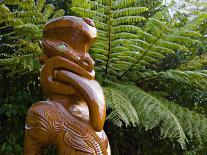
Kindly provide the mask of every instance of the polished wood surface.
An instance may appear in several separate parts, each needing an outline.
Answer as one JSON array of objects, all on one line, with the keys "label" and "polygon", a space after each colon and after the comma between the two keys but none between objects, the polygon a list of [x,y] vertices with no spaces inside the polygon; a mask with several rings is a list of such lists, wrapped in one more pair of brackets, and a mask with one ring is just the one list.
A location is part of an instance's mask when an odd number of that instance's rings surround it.
[{"label": "polished wood surface", "polygon": [[104,95],[101,87],[95,79],[94,62],[88,53],[88,51],[95,41],[97,36],[97,31],[92,20],[69,16],[66,16],[54,19],[46,24],[44,28],[42,40],[40,43],[44,52],[44,55],[40,57],[40,63],[44,65],[41,70],[40,77],[41,86],[47,98],[47,101],[41,101],[32,105],[27,114],[25,129],[25,140],[24,155],[39,155],[43,153],[44,149],[50,145],[55,145],[59,155],[82,155],[91,154],[96,155],[101,154],[106,155],[110,155],[110,148],[107,136],[103,130],[106,114],[106,108]]}]

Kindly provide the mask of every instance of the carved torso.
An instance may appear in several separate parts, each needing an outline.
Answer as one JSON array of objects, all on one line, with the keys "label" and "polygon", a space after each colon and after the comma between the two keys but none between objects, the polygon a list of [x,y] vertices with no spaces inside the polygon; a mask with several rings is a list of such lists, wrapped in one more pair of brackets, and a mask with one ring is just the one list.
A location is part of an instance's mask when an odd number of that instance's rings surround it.
[{"label": "carved torso", "polygon": [[40,76],[41,85],[47,97],[47,101],[41,101],[32,105],[28,112],[25,127],[25,142],[24,155],[40,155],[48,145],[53,145],[57,147],[58,153],[60,155],[84,155],[92,154],[96,155],[101,154],[105,155],[110,154],[110,149],[107,136],[103,130],[104,120],[105,122],[106,109],[104,95],[100,85],[94,80],[95,74],[93,67],[94,63],[87,51],[94,42],[96,37],[96,30],[95,26],[91,20],[68,16],[55,19],[46,24],[43,34],[42,45],[45,55],[41,61],[43,65]]}]

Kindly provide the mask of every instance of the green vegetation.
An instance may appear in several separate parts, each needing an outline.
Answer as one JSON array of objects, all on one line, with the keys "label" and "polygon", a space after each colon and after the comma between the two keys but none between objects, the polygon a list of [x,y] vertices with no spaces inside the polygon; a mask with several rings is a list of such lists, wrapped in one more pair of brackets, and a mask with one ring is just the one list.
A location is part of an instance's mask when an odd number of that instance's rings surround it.
[{"label": "green vegetation", "polygon": [[[175,12],[174,17],[170,15],[168,10],[170,6],[162,5],[162,1],[158,0],[149,1],[133,0],[76,0],[55,2],[51,1],[58,9],[51,4],[46,4],[45,0],[33,1],[35,0],[28,0],[21,2],[18,0],[6,0],[0,4],[0,74],[0,83],[1,87],[0,110],[1,121],[0,126],[1,136],[0,154],[21,154],[22,148],[25,115],[28,108],[34,102],[44,98],[41,94],[38,79],[38,74],[40,66],[36,60],[41,53],[38,42],[42,34],[42,29],[44,25],[49,19],[64,15],[74,15],[93,19],[97,27],[99,36],[95,44],[91,49],[90,52],[96,63],[96,67],[97,79],[103,86],[107,101],[108,116],[105,128],[110,140],[113,154],[203,154],[207,153],[207,115],[206,107],[207,99],[207,61],[206,56],[207,48],[206,44],[207,26],[207,16],[206,7],[199,9],[201,2],[195,3],[197,7],[197,11],[188,12],[188,14],[180,12]],[[203,6],[207,6],[207,2],[202,2]],[[130,138],[131,143],[128,142]]]}]

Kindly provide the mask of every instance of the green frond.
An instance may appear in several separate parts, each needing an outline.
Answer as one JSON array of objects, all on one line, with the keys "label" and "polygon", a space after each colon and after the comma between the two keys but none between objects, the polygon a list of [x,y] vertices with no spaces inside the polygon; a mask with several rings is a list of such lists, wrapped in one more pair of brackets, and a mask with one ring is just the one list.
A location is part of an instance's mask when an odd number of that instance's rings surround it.
[{"label": "green frond", "polygon": [[[137,33],[139,37],[140,38],[135,37],[131,39],[136,45],[136,46],[140,46],[145,51],[140,51],[144,55],[140,58],[126,70],[124,72],[121,76],[122,77],[128,73],[132,68],[136,68],[136,64],[138,64],[143,60],[148,63],[151,64],[158,61],[155,61],[161,59],[165,58],[165,55],[170,53],[172,54],[176,52],[174,51],[183,51],[188,52],[188,47],[193,46],[198,40],[198,38],[196,39],[192,39],[186,34],[187,35],[182,37],[183,33],[181,33],[183,28],[182,27],[180,31],[178,30],[173,30],[169,29],[167,25],[155,19],[151,18],[150,18],[146,25],[144,30]],[[196,33],[192,33],[193,35],[197,34],[197,38],[199,35],[195,32]],[[154,52],[153,55],[149,53]]]},{"label": "green frond", "polygon": [[118,25],[120,26],[113,27],[112,30],[112,34],[115,34],[120,32],[124,32],[137,33],[143,30],[139,27],[132,25]]},{"label": "green frond", "polygon": [[[3,2],[5,3],[0,4],[0,18],[1,24],[0,29],[6,30],[5,33],[1,34],[1,36],[4,36],[7,40],[11,40],[11,43],[3,44],[8,47],[8,51],[5,51],[6,54],[10,49],[12,54],[8,54],[7,58],[0,59],[0,64],[1,68],[7,69],[8,74],[14,75],[19,74],[24,74],[27,72],[36,72],[40,69],[37,61],[37,57],[42,53],[38,45],[38,42],[42,35],[42,31],[44,24],[52,17],[56,17],[64,15],[64,10],[53,11],[55,10],[54,6],[50,4],[46,4],[44,0],[40,0],[36,2],[36,4],[34,0],[19,1],[15,0],[13,1],[7,0]],[[7,5],[11,5],[11,6],[15,5],[15,11],[11,11]],[[7,27],[9,31],[6,31]]]},{"label": "green frond", "polygon": [[119,33],[112,35],[112,39],[111,37],[112,41],[113,41],[117,39],[123,38],[128,39],[134,39],[138,38],[138,36],[134,34],[126,32],[122,32],[120,33]]},{"label": "green frond", "polygon": [[23,35],[27,35],[26,37],[32,38],[37,40],[41,38],[42,34],[42,30],[40,30],[38,26],[33,24],[23,24],[21,25],[13,27],[15,28],[15,30],[16,34],[20,36]]},{"label": "green frond", "polygon": [[192,30],[197,30],[198,32],[198,25],[201,25],[204,21],[205,23],[206,17],[207,19],[207,14],[205,13],[198,16],[198,17],[194,19],[189,23],[188,23],[184,26],[181,28],[184,30],[190,31],[189,30],[191,31]]},{"label": "green frond", "polygon": [[9,5],[19,5],[21,8],[26,9],[28,10],[32,8],[32,5],[34,5],[34,0],[23,0],[25,1],[19,0],[4,0],[4,4]]},{"label": "green frond", "polygon": [[[123,46],[130,50],[132,54],[137,54],[138,52],[143,54],[144,50],[144,49],[139,46],[138,46],[134,44],[127,44],[123,43],[122,45],[125,45]],[[134,51],[134,52],[133,53],[133,51]]]},{"label": "green frond", "polygon": [[19,46],[21,47],[19,48],[18,52],[16,52],[17,55],[21,55],[23,56],[29,54],[35,54],[33,55],[38,56],[43,53],[42,52],[42,51],[40,47],[39,46],[38,42],[35,43],[30,41],[24,40],[18,40],[20,41],[18,45]]},{"label": "green frond", "polygon": [[37,61],[37,59],[35,55],[33,54],[26,54],[28,55],[18,56],[14,56],[10,58],[2,59],[0,59],[0,63],[1,69],[5,68],[6,70],[10,70],[9,74],[8,72],[7,74],[11,76],[15,76],[17,74],[24,74],[28,72],[39,72],[40,66],[40,65]]},{"label": "green frond", "polygon": [[184,29],[181,31],[175,32],[182,36],[187,37],[196,38],[200,38],[202,35],[198,32],[190,30],[186,30]]},{"label": "green frond", "polygon": [[165,103],[167,107],[167,108],[171,109],[172,112],[176,114],[176,115],[179,119],[181,121],[182,125],[183,128],[187,138],[193,141],[199,146],[199,145],[201,146],[206,143],[207,125],[206,126],[207,121],[206,117],[203,115],[198,114],[189,110],[190,109],[184,108],[182,106],[182,109],[179,105],[173,104],[173,103],[166,100],[163,100]]},{"label": "green frond", "polygon": [[164,23],[158,20],[153,18],[149,18],[147,24],[145,26],[145,30],[148,30],[146,31],[151,30],[150,27],[155,26],[162,30],[162,31],[166,32],[170,32],[171,31],[168,26]]},{"label": "green frond", "polygon": [[94,20],[96,26],[99,30],[108,31],[109,27],[108,25],[102,22],[97,22],[99,21]]},{"label": "green frond", "polygon": [[134,44],[135,44],[143,48],[143,49],[147,49],[150,48],[150,43],[147,42],[147,41],[140,39],[132,39],[134,40],[130,40],[134,42]]},{"label": "green frond", "polygon": [[102,22],[106,22],[107,20],[107,15],[104,14],[93,10],[83,8],[75,7],[73,7],[69,8],[79,16],[82,17],[87,17],[92,19],[94,18],[99,21]]},{"label": "green frond", "polygon": [[[1,15],[0,16],[4,16],[6,14],[10,13],[10,11],[8,7],[3,3],[4,4],[0,4],[0,9]],[[4,14],[3,15],[3,13],[4,13]]]},{"label": "green frond", "polygon": [[90,8],[93,10],[102,9],[104,9],[104,12],[107,12],[108,8],[103,2],[105,2],[105,0],[101,1],[103,0],[100,1],[98,0],[96,1],[89,1],[86,3],[90,4]]},{"label": "green frond", "polygon": [[91,48],[91,50],[93,53],[94,54],[100,54],[107,55],[108,53],[108,51],[103,49],[95,48]]},{"label": "green frond", "polygon": [[36,4],[37,8],[38,11],[41,12],[42,12],[44,6],[46,2],[45,0],[38,0]]},{"label": "green frond", "polygon": [[52,18],[56,18],[59,17],[64,16],[65,12],[63,9],[61,9],[57,10],[53,15]]},{"label": "green frond", "polygon": [[[140,38],[143,34],[148,35],[143,32],[140,28],[135,25],[140,22],[146,21],[145,17],[138,15],[149,10],[145,7],[140,7],[132,6],[138,2],[129,0],[125,1],[105,1],[99,0],[101,1],[95,1],[85,0],[80,5],[80,0],[73,0],[71,9],[76,15],[84,17],[88,17],[93,19],[98,30],[99,36],[97,42],[99,42],[102,44],[95,44],[93,50],[90,51],[92,55],[98,54],[99,59],[98,61],[103,63],[98,63],[98,67],[106,69],[104,71],[106,75],[112,68],[108,66],[113,66],[112,62],[116,63],[115,66],[125,66],[126,69],[126,64],[127,63],[123,62],[119,65],[115,62],[109,60],[115,58],[116,52],[121,54],[117,57],[117,61],[120,61],[127,57],[131,62],[134,58],[132,58],[130,52],[133,54],[136,52],[132,45],[120,44],[119,43],[120,40],[124,40],[129,43],[134,44],[134,40]],[[106,63],[105,67],[102,66],[105,59],[106,51],[108,51],[107,56]],[[105,49],[103,53],[104,57],[100,57],[101,48]],[[140,56],[138,52],[135,58]],[[130,50],[126,47],[130,45]],[[136,49],[140,48],[136,46]],[[115,48],[115,44],[117,45]]]},{"label": "green frond", "polygon": [[114,40],[113,40],[111,44],[112,47],[115,47],[119,45],[126,44],[133,44],[133,41],[131,41],[128,39],[120,39],[122,38]]},{"label": "green frond", "polygon": [[157,37],[152,35],[153,34],[148,33],[145,31],[139,31],[138,33],[137,31],[137,36],[140,38],[142,38],[142,40],[147,41],[149,43],[154,43],[152,42],[156,41]]},{"label": "green frond", "polygon": [[20,8],[28,11],[29,10],[34,9],[35,3],[35,1],[33,0],[26,0],[22,1],[18,4]]},{"label": "green frond", "polygon": [[72,2],[71,5],[73,7],[77,7],[87,9],[91,9],[91,2],[90,4],[91,0],[76,0],[74,1],[70,1]]},{"label": "green frond", "polygon": [[95,48],[94,49],[95,51],[97,47],[98,48],[105,50],[108,50],[108,47],[105,43],[101,42],[96,42],[92,48],[91,49]]},{"label": "green frond", "polygon": [[142,16],[126,16],[122,17],[119,17],[115,19],[112,20],[112,25],[114,26],[118,26],[118,25],[131,23],[134,24],[144,21],[146,21],[146,18]]},{"label": "green frond", "polygon": [[55,7],[51,4],[46,4],[44,8],[43,14],[43,18],[46,19],[48,19],[50,17],[52,17],[50,16],[54,13]]},{"label": "green frond", "polygon": [[103,55],[104,54],[94,53],[93,56],[95,56],[95,60],[99,62],[101,62],[105,64],[106,59],[107,61],[107,56]]},{"label": "green frond", "polygon": [[[162,54],[157,52],[150,51],[148,52],[147,52],[146,56],[157,59],[160,59],[165,58],[165,55]],[[143,52],[142,54],[144,54]]]},{"label": "green frond", "polygon": [[184,45],[192,45],[197,42],[197,43],[200,42],[196,39],[192,39],[189,37],[174,35],[170,35],[166,37],[166,40],[176,43]]},{"label": "green frond", "polygon": [[161,101],[147,93],[135,86],[131,85],[112,84],[112,86],[120,91],[127,97],[128,97],[132,104],[136,110],[140,121],[140,125],[144,127],[145,127],[146,130],[152,129],[156,127],[159,127],[161,131],[161,135],[164,138],[168,137],[172,139],[176,139],[180,144],[184,146],[187,140],[184,130],[180,121],[175,114],[170,110],[172,109],[168,109],[166,105]]},{"label": "green frond", "polygon": [[114,19],[119,17],[132,16],[137,15],[141,13],[143,13],[149,11],[149,9],[145,7],[129,7],[131,8],[126,8],[120,9],[113,11],[112,16]]},{"label": "green frond", "polygon": [[186,47],[176,43],[164,40],[160,40],[159,42],[159,46],[162,46],[166,48],[169,48],[176,51],[177,50],[184,51],[188,51],[188,49]]},{"label": "green frond", "polygon": [[138,73],[135,80],[134,78],[133,80],[142,82],[151,80],[152,81],[154,79],[165,80],[167,83],[176,82],[181,85],[184,85],[192,87],[199,89],[206,90],[207,88],[207,71],[205,70],[186,71],[176,70],[169,70],[161,72],[150,71],[151,70],[142,73]]},{"label": "green frond", "polygon": [[191,60],[186,63],[183,64],[177,69],[185,71],[186,70],[191,70],[191,71],[195,70],[199,70],[207,66],[207,56],[204,54],[200,56],[197,56]]},{"label": "green frond", "polygon": [[125,52],[123,51],[128,51],[128,48],[121,46],[115,46],[117,47],[112,47],[111,51],[112,50],[113,51],[112,54],[114,53]]},{"label": "green frond", "polygon": [[207,86],[207,72],[203,70],[201,71],[185,71],[173,70],[169,70],[165,72],[161,72],[159,73],[162,77],[163,78],[173,80],[179,83],[181,83],[196,87],[197,88],[201,88],[205,90],[206,90]]},{"label": "green frond", "polygon": [[114,10],[119,9],[126,8],[127,7],[134,6],[137,2],[137,0],[117,0],[112,3],[112,7]]},{"label": "green frond", "polygon": [[105,87],[104,89],[104,93],[106,97],[106,99],[107,107],[111,109],[112,111],[107,117],[110,121],[120,127],[123,125],[123,121],[126,126],[130,125],[130,124],[134,126],[138,124],[139,122],[139,120],[136,112],[129,99],[121,92],[115,89],[109,87]]},{"label": "green frond", "polygon": [[166,47],[163,47],[155,45],[155,46],[152,47],[151,50],[162,53],[167,54],[174,54],[175,52],[175,51]]},{"label": "green frond", "polygon": [[[158,60],[152,57],[151,57],[151,55],[149,56],[149,54],[148,54],[149,52],[145,56],[143,56],[143,60],[149,63],[158,62]],[[148,56],[147,55],[148,55]]]},{"label": "green frond", "polygon": [[139,118],[140,124],[142,126],[147,130],[157,127],[159,127],[161,132],[161,136],[165,138],[167,137],[171,139],[176,140],[184,147],[188,140],[192,140],[197,143],[201,144],[206,141],[207,136],[207,118],[204,116],[191,111],[186,108],[180,106],[163,98],[155,96],[145,92],[139,88],[133,85],[123,85],[115,83],[112,83],[110,87],[117,89],[123,93],[129,99],[136,110]]}]

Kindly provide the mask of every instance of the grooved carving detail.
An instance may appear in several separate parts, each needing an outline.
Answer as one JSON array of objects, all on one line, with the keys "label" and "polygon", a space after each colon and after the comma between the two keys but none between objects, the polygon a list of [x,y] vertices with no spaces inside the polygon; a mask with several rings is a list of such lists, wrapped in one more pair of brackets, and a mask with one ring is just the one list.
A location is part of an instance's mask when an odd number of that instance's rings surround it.
[{"label": "grooved carving detail", "polygon": [[93,45],[97,36],[97,31],[93,22],[89,19],[84,19],[72,16],[66,16],[54,19],[46,24],[44,28],[41,44],[44,54],[44,55],[40,57],[40,63],[43,64],[40,75],[40,80],[41,86],[48,100],[38,102],[33,104],[28,111],[25,126],[25,138],[24,155],[41,155],[46,147],[53,144],[57,149],[59,155],[110,155],[110,148],[107,136],[103,130],[103,126],[105,121],[106,111],[105,98],[101,87],[95,79],[94,62],[88,53],[89,48]]}]

